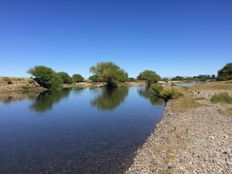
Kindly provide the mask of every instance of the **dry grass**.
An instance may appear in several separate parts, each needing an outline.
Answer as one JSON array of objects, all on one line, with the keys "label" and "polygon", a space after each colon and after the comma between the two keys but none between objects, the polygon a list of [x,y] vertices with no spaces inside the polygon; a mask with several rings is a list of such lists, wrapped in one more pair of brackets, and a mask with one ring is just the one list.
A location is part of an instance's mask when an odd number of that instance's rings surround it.
[{"label": "dry grass", "polygon": [[163,88],[164,92],[169,91],[171,91],[173,89],[183,94],[184,95],[186,95],[190,93],[190,88],[188,87],[174,86],[166,86],[164,87]]},{"label": "dry grass", "polygon": [[227,109],[223,108],[219,108],[221,109],[218,109],[218,112],[223,115],[230,116],[232,116],[232,108]]},{"label": "dry grass", "polygon": [[190,87],[190,89],[195,90],[232,90],[232,81],[224,81],[222,82],[211,82],[203,84],[197,85]]}]

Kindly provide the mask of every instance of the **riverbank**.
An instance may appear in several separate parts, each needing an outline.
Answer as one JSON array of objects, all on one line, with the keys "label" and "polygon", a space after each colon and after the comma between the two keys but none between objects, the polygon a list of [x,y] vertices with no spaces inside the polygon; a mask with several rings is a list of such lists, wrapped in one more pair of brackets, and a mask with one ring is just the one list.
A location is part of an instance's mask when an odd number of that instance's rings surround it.
[{"label": "riverbank", "polygon": [[224,92],[229,90],[231,92],[231,84],[213,83],[189,88],[189,96],[168,102],[162,119],[145,143],[137,152],[132,166],[128,169],[127,174],[144,174],[161,173],[165,174],[178,173],[230,173],[232,170],[232,118],[225,110],[232,107],[230,104],[214,104],[210,102],[210,97],[215,93]]},{"label": "riverbank", "polygon": [[[12,92],[16,92],[31,91],[36,92],[34,91],[41,92],[47,90],[39,85],[39,84],[32,79],[30,78],[24,78],[4,77],[0,77],[0,93]],[[99,82],[95,82],[85,81],[87,82],[83,82],[71,84],[64,84],[63,87],[64,89],[71,88],[88,88],[86,87],[93,88],[98,88],[103,87],[107,84],[105,83]],[[119,87],[128,86],[144,86],[147,84],[143,81],[138,81],[136,82],[131,82],[119,83],[118,85]]]},{"label": "riverbank", "polygon": [[42,87],[32,79],[30,78],[24,78],[4,77],[0,77],[0,93],[13,92],[21,92],[25,91],[40,92],[45,91],[46,89]]}]

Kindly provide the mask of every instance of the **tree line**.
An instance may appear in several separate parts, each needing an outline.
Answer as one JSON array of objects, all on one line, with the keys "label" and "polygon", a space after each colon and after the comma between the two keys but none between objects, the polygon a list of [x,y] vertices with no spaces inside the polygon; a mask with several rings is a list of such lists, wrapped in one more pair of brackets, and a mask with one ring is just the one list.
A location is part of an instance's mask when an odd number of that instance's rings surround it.
[{"label": "tree line", "polygon": [[[90,68],[90,71],[93,75],[89,77],[89,80],[96,82],[104,82],[110,87],[116,87],[118,83],[123,82],[141,80],[146,81],[149,86],[156,83],[161,80],[168,81],[169,79],[166,78],[162,79],[155,71],[149,70],[145,70],[138,75],[136,79],[128,77],[128,73],[121,68],[117,65],[111,62],[100,62]],[[61,89],[63,84],[70,84],[74,83],[83,82],[84,78],[79,74],[74,74],[71,76],[65,72],[56,72],[51,68],[44,66],[36,66],[28,70],[28,73],[32,75],[34,79],[42,86],[49,89]],[[171,80],[176,80],[203,81],[212,79],[217,80],[232,80],[232,63],[227,63],[222,69],[218,71],[217,77],[214,75],[202,75],[191,77],[186,78],[179,76],[172,78]]]}]

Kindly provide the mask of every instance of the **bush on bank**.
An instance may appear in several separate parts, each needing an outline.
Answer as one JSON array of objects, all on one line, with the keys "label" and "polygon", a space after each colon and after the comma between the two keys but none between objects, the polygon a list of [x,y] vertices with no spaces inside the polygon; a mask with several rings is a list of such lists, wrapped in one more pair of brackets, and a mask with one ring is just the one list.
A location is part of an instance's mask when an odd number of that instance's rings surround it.
[{"label": "bush on bank", "polygon": [[176,99],[184,95],[183,94],[183,93],[177,89],[173,87],[169,88],[164,88],[161,86],[157,84],[152,84],[149,88],[150,92],[151,90],[152,95],[156,96],[157,98],[157,96],[163,98],[166,102],[171,99]]}]

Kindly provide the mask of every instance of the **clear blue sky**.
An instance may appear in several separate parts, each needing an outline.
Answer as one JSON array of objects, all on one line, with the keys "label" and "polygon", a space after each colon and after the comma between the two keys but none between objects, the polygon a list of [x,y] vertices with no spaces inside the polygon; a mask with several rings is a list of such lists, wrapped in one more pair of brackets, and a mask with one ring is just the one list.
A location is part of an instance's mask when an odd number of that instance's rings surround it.
[{"label": "clear blue sky", "polygon": [[71,74],[76,73],[80,73],[87,77],[89,76],[89,67],[100,61],[111,61],[116,63],[128,72],[130,76],[135,76],[144,69],[149,69],[154,70],[162,76],[170,76],[181,75],[185,76],[201,74],[213,74],[228,62],[232,62],[232,0],[0,0],[0,76],[29,76],[26,72],[27,69],[36,65],[44,65],[52,67],[57,71],[65,71]]}]

